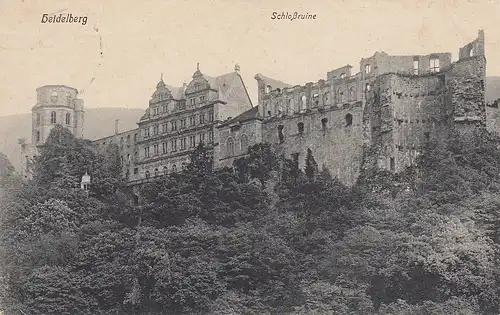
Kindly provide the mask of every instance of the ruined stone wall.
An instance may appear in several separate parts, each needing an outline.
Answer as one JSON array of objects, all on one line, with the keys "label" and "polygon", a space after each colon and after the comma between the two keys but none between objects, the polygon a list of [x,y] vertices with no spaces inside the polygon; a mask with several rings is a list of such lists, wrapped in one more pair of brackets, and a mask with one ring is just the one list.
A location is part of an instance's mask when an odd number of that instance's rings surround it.
[{"label": "ruined stone wall", "polygon": [[[250,146],[262,142],[262,122],[258,119],[254,119],[245,122],[227,126],[223,126],[216,131],[216,141],[220,144],[214,148],[215,164],[216,167],[232,166],[235,159],[242,157],[246,155]],[[228,147],[229,141],[232,141],[234,150],[232,153]]]},{"label": "ruined stone wall", "polygon": [[493,133],[500,135],[500,110],[497,103],[496,107],[494,106],[487,106],[486,108],[487,130]]},{"label": "ruined stone wall", "polygon": [[[363,145],[362,106],[359,102],[354,105],[347,105],[341,108],[335,107],[319,110],[313,110],[309,112],[286,117],[266,119],[262,127],[262,141],[272,144],[278,154],[283,154],[288,158],[292,158],[293,154],[298,154],[299,167],[304,168],[307,149],[310,148],[320,169],[325,168],[347,185],[352,185],[359,175],[362,157]],[[299,131],[299,123],[303,123],[303,132]],[[283,135],[280,141],[280,127]]]}]

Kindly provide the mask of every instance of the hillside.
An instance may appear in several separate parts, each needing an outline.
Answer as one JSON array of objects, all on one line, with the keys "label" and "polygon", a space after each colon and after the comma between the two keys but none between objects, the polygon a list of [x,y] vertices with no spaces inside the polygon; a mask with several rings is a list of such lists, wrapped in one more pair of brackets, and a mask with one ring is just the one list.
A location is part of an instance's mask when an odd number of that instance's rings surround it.
[{"label": "hillside", "polygon": [[[88,139],[96,139],[110,135],[114,133],[115,125],[115,120],[119,118],[119,130],[123,131],[135,128],[137,127],[136,123],[143,114],[144,109],[106,108],[88,108],[85,112],[85,123],[84,136]],[[0,152],[5,153],[17,170],[20,166],[19,159],[21,152],[18,142],[18,138],[26,138],[29,142],[31,139],[31,114],[22,114],[20,115],[4,116],[0,118]]]}]

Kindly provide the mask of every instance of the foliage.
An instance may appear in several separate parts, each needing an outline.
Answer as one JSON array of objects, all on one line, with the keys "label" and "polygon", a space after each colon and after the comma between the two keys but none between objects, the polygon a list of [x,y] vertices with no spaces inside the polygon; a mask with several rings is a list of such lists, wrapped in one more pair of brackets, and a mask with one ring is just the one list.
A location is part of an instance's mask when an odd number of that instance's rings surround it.
[{"label": "foliage", "polygon": [[[481,133],[452,136],[449,140],[429,144],[416,166],[397,174],[372,169],[361,176],[354,187],[346,187],[325,170],[319,170],[312,150],[307,150],[303,170],[295,161],[277,155],[269,144],[255,145],[231,167],[214,169],[210,150],[202,145],[193,150],[183,173],[160,177],[141,187],[139,205],[130,204],[130,192],[122,184],[117,147],[111,146],[101,153],[85,141],[76,139],[63,128],[55,128],[36,162],[33,182],[22,183],[13,176],[8,163],[0,158],[9,180],[0,181],[2,195],[0,283],[1,304],[10,312],[21,310],[27,314],[228,314],[498,314],[500,286],[499,252],[500,238],[500,140],[493,135]],[[92,176],[91,193],[79,189],[80,178],[86,171]]]}]

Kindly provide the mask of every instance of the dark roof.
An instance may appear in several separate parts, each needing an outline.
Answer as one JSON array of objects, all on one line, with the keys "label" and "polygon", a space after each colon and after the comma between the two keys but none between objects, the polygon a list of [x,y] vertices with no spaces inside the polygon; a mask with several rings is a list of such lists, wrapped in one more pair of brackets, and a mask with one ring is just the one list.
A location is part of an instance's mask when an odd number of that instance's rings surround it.
[{"label": "dark roof", "polygon": [[259,115],[258,106],[255,106],[239,115],[223,122],[220,126],[225,126],[230,125],[235,123],[239,123],[250,120],[255,119],[260,119]]}]

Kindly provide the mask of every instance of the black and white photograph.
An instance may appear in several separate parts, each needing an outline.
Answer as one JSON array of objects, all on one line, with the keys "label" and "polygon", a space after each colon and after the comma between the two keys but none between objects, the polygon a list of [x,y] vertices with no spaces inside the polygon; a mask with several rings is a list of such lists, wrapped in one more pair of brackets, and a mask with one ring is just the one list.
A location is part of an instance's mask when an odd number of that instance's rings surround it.
[{"label": "black and white photograph", "polygon": [[500,0],[108,0],[0,1],[0,315],[499,315],[500,309]]}]

